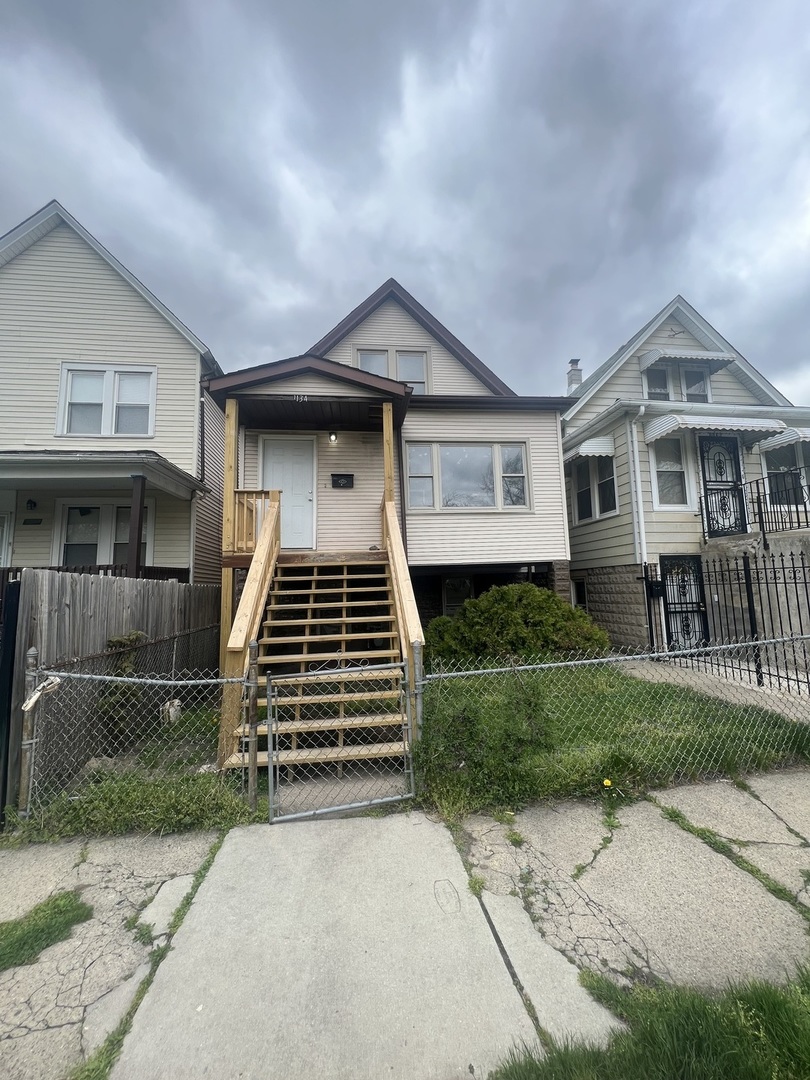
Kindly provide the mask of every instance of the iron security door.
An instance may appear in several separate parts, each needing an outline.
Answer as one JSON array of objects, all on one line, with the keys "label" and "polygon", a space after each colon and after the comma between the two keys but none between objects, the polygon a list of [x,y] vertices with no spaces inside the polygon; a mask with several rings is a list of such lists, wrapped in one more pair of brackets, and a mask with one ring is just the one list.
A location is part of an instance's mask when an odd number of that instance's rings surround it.
[{"label": "iron security door", "polygon": [[281,491],[281,548],[311,549],[315,547],[314,532],[314,495],[315,481],[314,439],[274,439],[266,438],[264,442],[262,477],[264,489]]},{"label": "iron security door", "polygon": [[747,528],[746,513],[741,478],[738,440],[732,436],[700,435],[699,445],[706,512],[706,528],[708,538],[745,532]]},{"label": "iron security door", "polygon": [[673,649],[685,649],[703,647],[707,642],[709,636],[701,556],[660,556],[660,572],[663,585],[663,601],[668,646]]}]

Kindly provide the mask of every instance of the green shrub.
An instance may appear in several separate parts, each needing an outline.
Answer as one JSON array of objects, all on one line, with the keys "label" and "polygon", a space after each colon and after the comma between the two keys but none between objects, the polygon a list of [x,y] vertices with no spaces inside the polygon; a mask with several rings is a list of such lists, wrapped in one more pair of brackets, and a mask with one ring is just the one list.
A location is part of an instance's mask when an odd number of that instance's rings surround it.
[{"label": "green shrub", "polygon": [[426,655],[430,663],[489,658],[552,655],[571,652],[604,653],[610,646],[608,635],[595,625],[586,613],[571,606],[554,593],[527,583],[493,587],[477,599],[466,601],[458,615],[453,618],[442,616],[431,621],[426,632]]}]

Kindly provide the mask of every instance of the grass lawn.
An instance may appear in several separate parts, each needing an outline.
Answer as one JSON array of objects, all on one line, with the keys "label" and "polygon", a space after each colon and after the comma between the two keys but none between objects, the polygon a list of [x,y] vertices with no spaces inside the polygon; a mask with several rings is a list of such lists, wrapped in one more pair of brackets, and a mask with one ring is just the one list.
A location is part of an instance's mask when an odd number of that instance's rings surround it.
[{"label": "grass lawn", "polygon": [[614,1034],[605,1050],[579,1044],[551,1045],[543,1059],[514,1052],[503,1066],[490,1075],[490,1080],[731,1080],[801,1080],[810,1076],[810,972],[805,968],[789,986],[783,988],[756,981],[738,986],[712,997],[690,989],[635,987],[623,991],[605,977],[585,972],[580,978],[593,995],[627,1023],[628,1031]]},{"label": "grass lawn", "polygon": [[34,962],[42,951],[54,944],[68,938],[74,925],[88,920],[92,915],[91,907],[81,901],[77,893],[70,891],[55,894],[32,909],[23,917],[0,924],[0,972]]},{"label": "grass lawn", "polygon": [[631,793],[673,783],[720,775],[736,775],[810,759],[810,729],[758,706],[733,704],[669,683],[652,683],[623,674],[616,665],[595,666],[493,676],[468,676],[429,684],[425,695],[423,738],[417,749],[416,766],[424,792],[450,816],[489,807],[514,805],[533,798],[591,795],[601,791],[603,778],[610,778],[615,788]]}]

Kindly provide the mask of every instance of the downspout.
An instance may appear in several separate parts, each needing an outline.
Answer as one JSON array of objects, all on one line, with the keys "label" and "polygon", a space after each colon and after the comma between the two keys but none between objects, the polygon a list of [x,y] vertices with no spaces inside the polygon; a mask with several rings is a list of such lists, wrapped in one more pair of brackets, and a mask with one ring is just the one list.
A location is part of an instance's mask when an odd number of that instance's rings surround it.
[{"label": "downspout", "polygon": [[646,564],[648,560],[647,551],[640,463],[638,443],[637,423],[644,414],[646,409],[646,405],[641,405],[636,415],[632,420],[628,418],[633,466],[634,494],[634,523],[637,527],[637,555],[641,564]]}]

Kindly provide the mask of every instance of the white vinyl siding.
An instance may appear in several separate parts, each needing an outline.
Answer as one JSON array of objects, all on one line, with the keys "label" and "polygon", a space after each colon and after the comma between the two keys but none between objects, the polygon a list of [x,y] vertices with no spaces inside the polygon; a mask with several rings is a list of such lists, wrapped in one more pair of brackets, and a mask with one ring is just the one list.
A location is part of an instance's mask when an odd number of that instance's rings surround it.
[{"label": "white vinyl siding", "polygon": [[[154,434],[148,446],[189,473],[195,472],[197,452],[197,407],[199,391],[199,354],[170,324],[69,227],[61,224],[0,269],[0,368],[4,389],[4,421],[0,429],[0,450],[50,449],[65,450],[68,441],[56,434],[60,375],[63,364],[96,364],[105,366],[154,365],[158,370]],[[94,436],[72,436],[69,441],[70,451],[109,449],[110,439]],[[117,438],[116,449],[125,449],[126,439]],[[143,447],[143,437],[136,437],[137,445]]]},{"label": "white vinyl siding", "polygon": [[225,424],[223,412],[206,392],[203,398],[205,459],[202,470],[202,479],[210,491],[198,497],[194,514],[193,584],[221,584],[222,515],[223,501]]},{"label": "white vinyl siding", "polygon": [[613,460],[618,512],[574,525],[573,508],[571,503],[573,479],[568,480],[568,511],[570,523],[571,570],[584,569],[590,567],[607,567],[635,562],[635,555],[631,501],[630,463],[625,423],[623,421],[607,433],[613,437],[615,450]]},{"label": "white vinyl siding", "polygon": [[[308,433],[316,437],[316,549],[323,552],[360,551],[381,547],[381,501],[384,489],[382,434],[375,432],[350,432],[340,431],[336,444],[330,444],[327,432]],[[260,486],[260,437],[265,434],[282,437],[287,433],[280,431],[265,432],[249,430],[244,433],[244,466],[240,486],[253,489]],[[350,489],[332,489],[331,473],[353,473],[355,486]],[[394,493],[398,511],[400,502],[398,464],[395,459]]]},{"label": "white vinyl siding", "polygon": [[568,559],[568,549],[559,439],[559,416],[552,412],[500,412],[468,414],[452,411],[419,410],[411,408],[403,427],[403,443],[461,443],[472,441],[526,445],[528,481],[531,498],[530,509],[512,508],[502,511],[490,509],[457,509],[415,510],[407,512],[407,536],[408,558],[411,565],[441,565],[530,563]]},{"label": "white vinyl siding", "polygon": [[374,391],[356,385],[346,384],[311,372],[287,378],[272,381],[252,387],[248,391],[250,395],[264,396],[295,395],[311,395],[315,397],[363,397],[376,398],[381,396]]},{"label": "white vinyl siding", "polygon": [[329,359],[356,367],[357,348],[379,349],[426,350],[431,371],[428,380],[431,393],[441,395],[491,395],[491,391],[485,386],[443,346],[441,345],[393,299],[389,299],[333,348],[327,355]]}]

